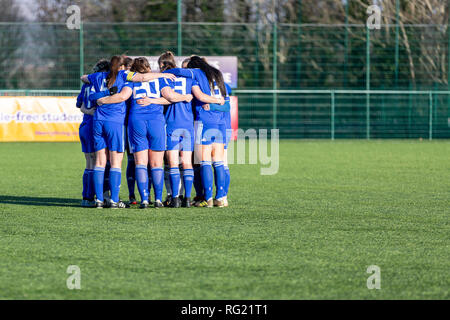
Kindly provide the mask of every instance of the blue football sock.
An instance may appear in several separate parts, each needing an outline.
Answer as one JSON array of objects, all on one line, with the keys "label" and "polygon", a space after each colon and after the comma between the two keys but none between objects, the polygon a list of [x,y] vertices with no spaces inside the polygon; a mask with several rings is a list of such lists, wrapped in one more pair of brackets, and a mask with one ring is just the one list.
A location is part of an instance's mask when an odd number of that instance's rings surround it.
[{"label": "blue football sock", "polygon": [[174,168],[170,168],[170,187],[172,191],[172,195],[173,197],[177,197],[179,192],[180,184],[180,172],[179,167],[172,167]]},{"label": "blue football sock", "polygon": [[170,182],[170,170],[168,165],[164,165],[164,184],[166,188],[167,196],[172,195],[172,190]]},{"label": "blue football sock", "polygon": [[110,191],[110,185],[109,181],[111,165],[110,166],[110,161],[108,160],[105,167],[104,181],[103,188],[103,192]]},{"label": "blue football sock", "polygon": [[212,198],[213,188],[213,174],[210,161],[201,161],[201,171],[202,183],[204,188],[205,200],[208,200]]},{"label": "blue football sock", "polygon": [[219,199],[225,196],[225,177],[224,166],[223,161],[215,161],[213,164],[215,173],[216,185],[216,199]]},{"label": "blue football sock", "polygon": [[224,166],[225,176],[225,195],[227,195],[229,190],[230,182],[230,171],[228,166]]},{"label": "blue football sock", "polygon": [[120,188],[121,182],[121,168],[111,168],[110,171],[110,175],[109,182],[110,180],[111,199],[113,202],[118,203],[119,199]]},{"label": "blue football sock", "polygon": [[90,201],[94,200],[95,193],[94,180],[93,175],[94,177],[94,170],[90,169],[87,170],[88,175],[87,188],[87,197]]},{"label": "blue football sock", "polygon": [[148,201],[149,199],[149,194],[148,185],[149,187],[148,178],[148,173],[147,166],[143,165],[136,165],[135,172],[136,179],[139,192],[140,193],[141,201]]},{"label": "blue football sock", "polygon": [[155,199],[155,201],[158,200],[162,201],[162,197],[164,185],[164,169],[161,167],[156,167],[151,169],[151,176],[154,189]]},{"label": "blue football sock", "polygon": [[104,185],[103,187],[104,181],[105,168],[101,167],[95,167],[93,176],[94,180],[94,186],[95,192],[97,199],[98,200],[103,202],[104,200],[103,195]]},{"label": "blue football sock", "polygon": [[204,192],[203,187],[201,175],[201,166],[199,165],[195,165],[193,169],[194,173],[194,177],[193,184],[196,191],[196,196],[198,197],[202,197],[204,196]]},{"label": "blue football sock", "polygon": [[129,156],[128,158],[126,174],[127,182],[128,189],[130,198],[135,196],[135,186],[136,182],[135,169],[135,162],[133,157]]},{"label": "blue football sock", "polygon": [[192,169],[184,169],[183,180],[185,192],[185,196],[189,198],[191,197],[191,193],[194,176],[194,170]]},{"label": "blue football sock", "polygon": [[89,185],[89,178],[88,169],[85,169],[83,175],[82,181],[83,183],[82,196],[84,200],[88,198],[89,189],[88,191]]}]

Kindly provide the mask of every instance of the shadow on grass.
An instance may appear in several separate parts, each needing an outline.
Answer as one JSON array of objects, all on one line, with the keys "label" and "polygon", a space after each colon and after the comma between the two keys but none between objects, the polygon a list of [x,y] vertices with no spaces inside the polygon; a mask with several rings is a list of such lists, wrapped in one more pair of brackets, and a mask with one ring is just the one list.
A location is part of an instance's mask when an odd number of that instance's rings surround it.
[{"label": "shadow on grass", "polygon": [[76,199],[63,198],[41,197],[14,196],[0,195],[0,204],[26,205],[35,206],[51,206],[74,207],[80,207],[81,201],[82,200]]}]

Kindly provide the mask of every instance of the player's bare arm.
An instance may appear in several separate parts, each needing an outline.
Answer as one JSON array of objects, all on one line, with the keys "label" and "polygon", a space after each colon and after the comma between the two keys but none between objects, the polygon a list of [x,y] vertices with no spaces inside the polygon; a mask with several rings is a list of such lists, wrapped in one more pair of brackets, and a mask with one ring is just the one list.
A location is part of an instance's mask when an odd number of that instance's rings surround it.
[{"label": "player's bare arm", "polygon": [[130,97],[132,93],[132,89],[128,87],[124,87],[120,92],[115,94],[111,96],[104,97],[97,100],[97,105],[110,104],[119,103],[125,101]]},{"label": "player's bare arm", "polygon": [[167,100],[168,99],[162,98],[153,98],[145,97],[136,101],[139,105],[143,106],[147,106],[151,104],[169,105],[172,103]]},{"label": "player's bare arm", "polygon": [[222,105],[226,102],[225,101],[223,97],[217,98],[213,97],[202,92],[200,88],[197,86],[193,86],[192,88],[192,92],[195,98],[199,100],[204,103],[213,103]]},{"label": "player's bare arm", "polygon": [[162,96],[168,100],[169,102],[174,103],[180,102],[184,101],[189,102],[193,99],[193,96],[190,94],[183,95],[176,92],[171,88],[170,87],[166,87],[161,90],[161,92]]}]

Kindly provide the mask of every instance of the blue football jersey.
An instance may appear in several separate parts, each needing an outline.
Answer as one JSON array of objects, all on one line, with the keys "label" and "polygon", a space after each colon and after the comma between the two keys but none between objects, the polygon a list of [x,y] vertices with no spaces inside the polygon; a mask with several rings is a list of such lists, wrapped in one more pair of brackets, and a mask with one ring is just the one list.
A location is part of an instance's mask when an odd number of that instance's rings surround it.
[{"label": "blue football jersey", "polygon": [[[83,84],[83,85],[78,96],[77,97],[77,101],[76,105],[80,108],[84,102],[85,109],[89,109],[93,107],[93,106],[90,100],[89,101],[89,96],[91,92],[95,92],[93,87],[92,84]],[[82,123],[89,122],[93,121],[93,117],[92,115],[84,114]]]},{"label": "blue football jersey", "polygon": [[[124,102],[112,104],[107,104],[100,106],[98,106],[94,115],[94,120],[108,121],[120,123],[124,123],[125,119],[126,111],[126,105],[125,100]],[[91,83],[93,87],[96,92],[101,92],[107,90],[107,80],[106,80],[108,73],[106,72],[97,72],[99,73],[90,74],[88,77],[89,82]],[[130,86],[130,83],[126,82],[127,77],[127,73],[124,71],[119,71],[118,75],[113,85],[117,87],[119,93],[125,86]]]},{"label": "blue football jersey", "polygon": [[145,97],[154,98],[161,98],[161,90],[165,87],[170,87],[168,80],[164,78],[158,78],[160,79],[155,79],[149,82],[134,82],[130,83],[130,87],[133,91],[131,104],[129,114],[129,118],[137,118],[143,120],[164,120],[164,106],[160,104],[151,104],[147,106],[138,105],[137,100],[141,99]]},{"label": "blue football jersey", "polygon": [[[193,115],[191,102],[181,101],[183,102],[174,103],[168,106],[165,112],[165,116],[168,127],[169,126],[172,128],[188,128],[192,126],[194,121],[194,115]],[[178,77],[173,81],[168,79],[168,81],[172,89],[176,92],[183,95],[189,94],[193,93],[191,92],[192,86],[196,85],[197,81],[192,78]]]},{"label": "blue football jersey", "polygon": [[[177,76],[182,76],[188,78],[192,78],[196,80],[196,82],[193,86],[195,85],[199,87],[203,93],[219,98],[221,97],[220,91],[217,85],[214,84],[213,92],[205,74],[202,70],[198,69],[180,69],[178,68],[169,70],[166,72],[172,73]],[[207,123],[224,123],[224,113],[220,111],[206,111],[202,107],[202,105],[206,104],[194,98],[193,101],[193,105],[195,108],[196,115],[195,119]],[[228,98],[224,96],[225,100]]]}]

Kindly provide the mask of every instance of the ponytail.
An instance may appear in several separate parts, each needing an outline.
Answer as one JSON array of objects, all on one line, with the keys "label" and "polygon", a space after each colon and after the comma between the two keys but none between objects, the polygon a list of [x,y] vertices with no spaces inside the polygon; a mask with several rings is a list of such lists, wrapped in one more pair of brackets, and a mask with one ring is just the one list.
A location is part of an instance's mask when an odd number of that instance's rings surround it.
[{"label": "ponytail", "polygon": [[113,56],[110,61],[110,71],[106,79],[108,88],[110,88],[113,86],[122,65],[123,67],[124,63],[124,59],[123,56]]},{"label": "ponytail", "polygon": [[205,74],[207,78],[211,88],[214,89],[214,83],[215,81],[223,97],[227,95],[225,84],[222,73],[217,69],[208,64],[205,60],[198,56],[192,56],[188,64],[188,68],[198,68],[202,70]]}]

